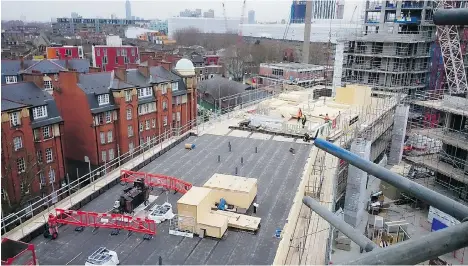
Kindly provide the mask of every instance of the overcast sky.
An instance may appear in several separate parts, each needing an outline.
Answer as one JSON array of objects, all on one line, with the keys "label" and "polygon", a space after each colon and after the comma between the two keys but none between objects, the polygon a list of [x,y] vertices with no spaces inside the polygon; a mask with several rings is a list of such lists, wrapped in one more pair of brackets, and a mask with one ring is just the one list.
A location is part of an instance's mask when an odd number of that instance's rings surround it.
[{"label": "overcast sky", "polygon": [[[83,0],[35,1],[19,0],[13,1],[1,0],[1,14],[2,20],[19,19],[23,16],[29,21],[50,21],[51,18],[62,17],[70,17],[71,12],[75,12],[84,17],[99,17],[107,18],[114,14],[121,18],[125,18],[125,0]],[[223,15],[221,0],[206,0],[202,1],[194,0],[131,0],[132,15],[149,19],[156,19],[154,18],[166,19],[173,16],[177,16],[181,10],[199,8],[203,10],[214,9],[216,17],[222,17]],[[249,10],[256,10],[256,21],[279,21],[288,17],[292,0],[246,0],[246,17]],[[226,11],[228,17],[240,17],[242,8],[242,0],[226,0]]]}]

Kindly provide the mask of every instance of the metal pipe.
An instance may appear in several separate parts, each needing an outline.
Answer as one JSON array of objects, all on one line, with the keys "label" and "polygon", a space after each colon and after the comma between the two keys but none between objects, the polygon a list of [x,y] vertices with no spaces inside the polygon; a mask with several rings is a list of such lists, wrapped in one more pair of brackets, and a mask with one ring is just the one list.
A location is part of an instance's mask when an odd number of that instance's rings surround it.
[{"label": "metal pipe", "polygon": [[441,9],[437,10],[434,14],[433,19],[435,25],[468,25],[468,8],[453,8],[449,9]]},{"label": "metal pipe", "polygon": [[315,146],[337,157],[346,161],[352,165],[394,186],[412,194],[417,198],[422,200],[461,221],[468,218],[468,207],[445,196],[429,189],[410,180],[390,171],[383,167],[363,159],[356,155],[340,147],[322,139],[317,138],[314,143]]},{"label": "metal pipe", "polygon": [[379,246],[363,235],[361,234],[354,228],[339,218],[333,213],[321,205],[311,197],[307,196],[303,198],[303,203],[316,213],[327,221],[348,237],[359,246],[367,252],[371,251],[375,248],[379,248]]},{"label": "metal pipe", "polygon": [[468,221],[460,224],[448,227],[443,229],[426,235],[419,238],[410,239],[388,247],[380,249],[376,249],[373,251],[361,256],[355,260],[342,264],[355,265],[415,265],[423,262],[462,248],[468,246]]}]

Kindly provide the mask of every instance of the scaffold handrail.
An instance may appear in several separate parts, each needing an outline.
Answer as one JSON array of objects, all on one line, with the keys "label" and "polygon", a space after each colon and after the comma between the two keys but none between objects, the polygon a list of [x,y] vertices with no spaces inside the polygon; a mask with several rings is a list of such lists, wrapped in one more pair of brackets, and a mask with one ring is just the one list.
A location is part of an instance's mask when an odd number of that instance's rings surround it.
[{"label": "scaffold handrail", "polygon": [[144,179],[147,186],[154,187],[160,187],[164,188],[168,190],[173,190],[180,193],[185,194],[193,185],[190,183],[174,177],[159,174],[155,174],[125,170],[121,170],[121,182],[128,183],[134,183],[137,179],[142,178]]},{"label": "scaffold handrail", "polygon": [[60,224],[74,225],[80,227],[84,227],[103,228],[123,230],[151,235],[156,235],[156,224],[153,220],[146,218],[136,218],[128,215],[103,213],[81,211],[58,209],[56,209],[57,221]]}]

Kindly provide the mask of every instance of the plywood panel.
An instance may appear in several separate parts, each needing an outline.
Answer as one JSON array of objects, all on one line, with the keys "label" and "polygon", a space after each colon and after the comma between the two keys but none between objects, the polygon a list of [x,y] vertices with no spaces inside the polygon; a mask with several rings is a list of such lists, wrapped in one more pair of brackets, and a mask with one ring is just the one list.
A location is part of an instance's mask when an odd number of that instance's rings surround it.
[{"label": "plywood panel", "polygon": [[248,209],[251,205],[254,199],[257,194],[257,180],[253,178],[250,178],[235,176],[219,174],[214,174],[204,185],[205,188],[211,188],[215,202],[219,202],[222,197],[228,202],[226,203],[234,205],[237,207]]},{"label": "plywood panel", "polygon": [[225,211],[218,210],[213,213],[224,216],[228,218],[228,227],[238,228],[239,229],[251,231],[256,231],[259,227],[261,221],[261,217],[256,217]]}]

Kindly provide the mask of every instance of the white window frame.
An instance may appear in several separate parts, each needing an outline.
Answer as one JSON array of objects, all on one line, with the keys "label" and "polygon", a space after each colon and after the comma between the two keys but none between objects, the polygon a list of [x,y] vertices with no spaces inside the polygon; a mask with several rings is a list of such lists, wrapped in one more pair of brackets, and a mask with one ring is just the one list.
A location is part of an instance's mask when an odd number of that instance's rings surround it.
[{"label": "white window frame", "polygon": [[176,115],[177,122],[180,122],[181,120],[181,112],[177,112]]},{"label": "white window frame", "polygon": [[96,50],[96,55],[99,56],[100,56],[100,50],[98,47]]},{"label": "white window frame", "polygon": [[45,80],[43,81],[44,87],[44,89],[47,90],[51,90],[53,89],[52,80]]},{"label": "white window frame", "polygon": [[100,105],[104,105],[109,104],[109,94],[101,94],[99,95],[98,96],[98,104]]},{"label": "white window frame", "polygon": [[128,137],[132,137],[133,135],[133,126],[129,125],[127,129],[128,131]]},{"label": "white window frame", "polygon": [[5,189],[3,188],[1,188],[2,199],[5,200],[7,200],[8,195],[7,194]]},{"label": "white window frame", "polygon": [[131,55],[134,56],[135,56],[136,50],[135,48],[131,48]]},{"label": "white window frame", "polygon": [[111,111],[107,111],[105,114],[106,118],[106,123],[111,123],[112,121],[112,115]]},{"label": "white window frame", "polygon": [[165,100],[164,99],[162,104],[163,110],[167,110],[168,109],[167,105],[167,101]]},{"label": "white window frame", "polygon": [[40,187],[41,189],[44,185],[45,187],[46,181],[46,179],[44,175],[43,171],[39,171],[41,172],[38,172],[39,182]]},{"label": "white window frame", "polygon": [[49,183],[54,183],[55,181],[55,169],[54,169],[51,167],[49,171],[49,175],[48,173],[49,179]]},{"label": "white window frame", "polygon": [[7,84],[12,84],[17,83],[17,76],[5,76],[6,85]]},{"label": "white window frame", "polygon": [[30,191],[29,186],[27,186],[27,191],[25,191],[25,187],[24,182],[21,182],[20,185],[21,192],[25,194],[26,195],[28,195]]},{"label": "white window frame", "polygon": [[45,105],[41,106],[40,106],[33,108],[33,118],[34,120],[47,117],[48,115],[47,110],[47,106]]},{"label": "white window frame", "polygon": [[43,160],[43,157],[42,150],[37,150],[36,155],[36,157],[38,164],[42,164]]},{"label": "white window frame", "polygon": [[51,129],[50,131],[50,126],[44,126],[46,127],[42,127],[43,137],[44,140],[52,138]]},{"label": "white window frame", "polygon": [[105,144],[106,142],[105,132],[100,132],[100,142],[101,144]]},{"label": "white window frame", "polygon": [[25,172],[26,168],[25,161],[23,157],[19,158],[18,157],[16,161],[16,165],[17,167],[18,173],[22,173]]},{"label": "white window frame", "polygon": [[155,102],[152,102],[148,103],[142,104],[138,106],[138,111],[139,115],[142,115],[153,112],[156,112],[156,104]]},{"label": "white window frame", "polygon": [[145,122],[145,126],[146,130],[149,130],[150,128],[150,120],[146,120]]},{"label": "white window frame", "polygon": [[146,143],[149,145],[151,142],[151,136],[147,136],[146,139]]},{"label": "white window frame", "polygon": [[12,127],[15,127],[21,125],[20,112],[11,112],[13,113],[9,113],[10,123]]},{"label": "white window frame", "polygon": [[129,106],[126,110],[126,118],[127,120],[131,120],[132,118],[132,108],[130,107]]},{"label": "white window frame", "polygon": [[115,158],[114,155],[114,149],[110,149],[109,152],[109,161],[111,161]]},{"label": "white window frame", "polygon": [[178,91],[178,82],[174,82],[173,84],[172,82],[172,92]]},{"label": "white window frame", "polygon": [[45,151],[46,163],[54,162],[53,161],[53,155],[52,148],[46,148]]},{"label": "white window frame", "polygon": [[113,131],[111,130],[107,132],[107,142],[110,143],[113,141]]},{"label": "white window frame", "polygon": [[20,149],[23,148],[22,136],[18,136],[13,138],[14,148],[15,152],[16,151]]},{"label": "white window frame", "polygon": [[156,119],[154,118],[153,117],[151,121],[152,125],[152,128],[156,128]]},{"label": "white window frame", "polygon": [[104,149],[104,151],[101,151],[101,159],[103,162],[107,162],[107,153]]},{"label": "white window frame", "polygon": [[180,96],[176,96],[175,98],[176,102],[175,100],[176,105],[180,105],[181,103],[181,97]]},{"label": "white window frame", "polygon": [[163,119],[163,126],[167,126],[168,124],[168,120],[167,116],[164,116]]},{"label": "white window frame", "polygon": [[126,102],[130,102],[132,99],[132,90],[126,90],[125,93],[125,98]]},{"label": "white window frame", "polygon": [[153,96],[153,91],[151,87],[147,87],[143,88],[139,88],[138,91],[138,98],[144,98]]},{"label": "white window frame", "polygon": [[140,122],[139,125],[139,132],[143,132],[144,130],[144,126],[143,122]]},{"label": "white window frame", "polygon": [[162,86],[162,90],[161,90],[163,95],[166,94],[167,94],[167,88],[165,84],[163,85]]}]

